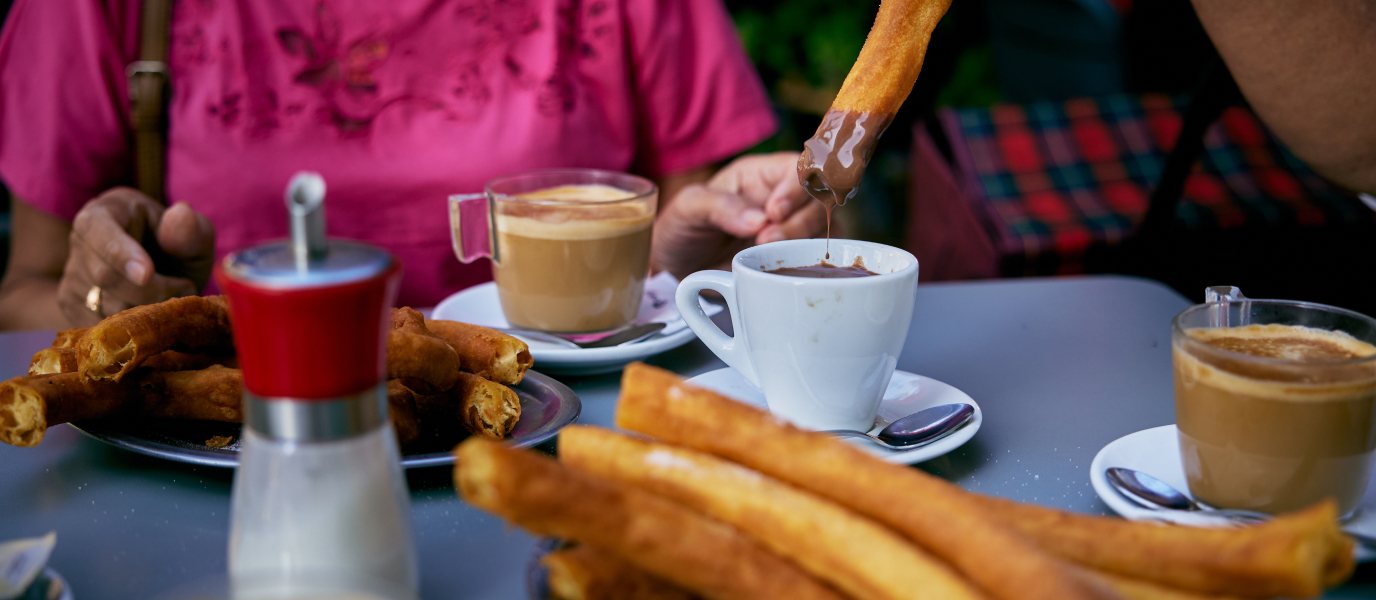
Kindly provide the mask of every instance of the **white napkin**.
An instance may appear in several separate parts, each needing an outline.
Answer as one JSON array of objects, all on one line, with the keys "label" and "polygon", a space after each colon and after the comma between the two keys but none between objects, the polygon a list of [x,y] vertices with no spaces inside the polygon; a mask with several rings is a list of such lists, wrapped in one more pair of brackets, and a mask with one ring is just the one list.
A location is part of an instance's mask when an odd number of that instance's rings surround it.
[{"label": "white napkin", "polygon": [[[660,331],[662,335],[670,335],[687,327],[676,306],[675,294],[679,281],[666,271],[647,279],[645,285],[643,299],[636,321],[637,324],[656,322],[666,323],[666,327]],[[699,301],[709,317],[721,312],[724,308],[717,304]]]},{"label": "white napkin", "polygon": [[11,541],[0,544],[0,600],[8,600],[16,598],[23,594],[43,570],[55,545],[56,537],[55,532],[50,532],[45,536]]}]

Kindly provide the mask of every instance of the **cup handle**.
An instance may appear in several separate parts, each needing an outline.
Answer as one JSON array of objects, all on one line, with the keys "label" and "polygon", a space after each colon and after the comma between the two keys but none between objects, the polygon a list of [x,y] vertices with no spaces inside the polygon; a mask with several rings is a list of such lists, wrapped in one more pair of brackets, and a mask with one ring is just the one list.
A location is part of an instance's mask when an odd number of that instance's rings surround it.
[{"label": "cup handle", "polygon": [[[676,292],[676,304],[679,312],[687,324],[709,349],[728,365],[736,370],[756,387],[760,385],[748,355],[744,330],[734,291],[734,279],[730,272],[710,270],[692,273],[678,285]],[[727,336],[705,313],[699,301],[699,292],[705,289],[717,291],[726,299],[733,326],[734,336]]]},{"label": "cup handle", "polygon": [[493,201],[486,193],[450,195],[448,199],[452,241],[455,254],[461,262],[467,264],[488,256],[495,262],[499,262],[499,254],[496,241]]},{"label": "cup handle", "polygon": [[1210,286],[1205,289],[1205,303],[1243,302],[1243,305],[1239,309],[1236,320],[1232,318],[1229,307],[1225,305],[1216,306],[1210,309],[1210,327],[1227,327],[1244,326],[1250,324],[1250,303],[1245,301],[1250,300],[1235,286]]}]

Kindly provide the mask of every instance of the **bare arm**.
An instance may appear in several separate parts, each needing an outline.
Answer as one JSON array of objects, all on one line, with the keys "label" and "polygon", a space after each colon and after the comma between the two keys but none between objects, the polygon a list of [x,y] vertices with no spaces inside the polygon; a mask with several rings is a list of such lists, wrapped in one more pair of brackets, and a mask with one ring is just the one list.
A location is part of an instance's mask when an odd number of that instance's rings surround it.
[{"label": "bare arm", "polygon": [[1376,192],[1376,112],[1371,103],[1376,96],[1376,0],[1192,0],[1198,16],[1241,89],[1260,117],[1293,152],[1317,171],[1336,182],[1359,191]]},{"label": "bare arm", "polygon": [[16,196],[12,202],[10,254],[4,277],[0,282],[0,330],[64,328],[70,326],[57,304],[58,285],[68,254],[68,240],[72,224],[41,212]]}]

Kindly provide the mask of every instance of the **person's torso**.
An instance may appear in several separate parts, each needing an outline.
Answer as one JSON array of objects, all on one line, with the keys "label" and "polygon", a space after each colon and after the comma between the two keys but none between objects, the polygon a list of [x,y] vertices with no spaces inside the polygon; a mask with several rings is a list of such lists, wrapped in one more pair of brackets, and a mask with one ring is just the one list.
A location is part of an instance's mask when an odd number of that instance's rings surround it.
[{"label": "person's torso", "polygon": [[330,235],[379,243],[402,259],[406,272],[400,302],[424,305],[488,277],[486,264],[459,266],[450,249],[446,196],[479,191],[494,176],[538,168],[581,167],[629,170],[636,152],[636,119],[625,27],[619,4],[607,1],[324,0],[311,2],[260,0],[183,0],[176,3],[171,31],[168,184],[169,201],[186,201],[217,224],[217,254],[288,234],[282,191],[293,172],[315,170],[327,180],[327,219]]}]

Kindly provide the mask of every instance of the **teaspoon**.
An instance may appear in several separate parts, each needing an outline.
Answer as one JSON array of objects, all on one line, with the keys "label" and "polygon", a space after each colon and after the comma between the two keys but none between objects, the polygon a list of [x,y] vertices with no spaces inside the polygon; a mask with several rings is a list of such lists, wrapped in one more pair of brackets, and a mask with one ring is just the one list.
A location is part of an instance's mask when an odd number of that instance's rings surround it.
[{"label": "teaspoon", "polygon": [[496,330],[529,340],[549,343],[572,349],[603,348],[624,345],[640,341],[656,333],[665,327],[664,323],[655,322],[638,325],[597,340],[582,342],[576,342],[557,335],[542,332],[523,329],[497,327]]},{"label": "teaspoon", "polygon": [[1270,520],[1271,516],[1264,513],[1244,510],[1205,508],[1171,486],[1148,474],[1130,469],[1117,467],[1106,469],[1105,476],[1110,485],[1126,498],[1148,509],[1174,511],[1197,512],[1218,517],[1242,524],[1255,524]]},{"label": "teaspoon", "polygon": [[876,435],[872,436],[864,432],[849,430],[830,430],[821,432],[839,436],[860,437],[892,450],[908,450],[927,445],[950,435],[971,420],[975,414],[973,406],[963,403],[954,403],[927,408],[896,420],[887,426]]}]

